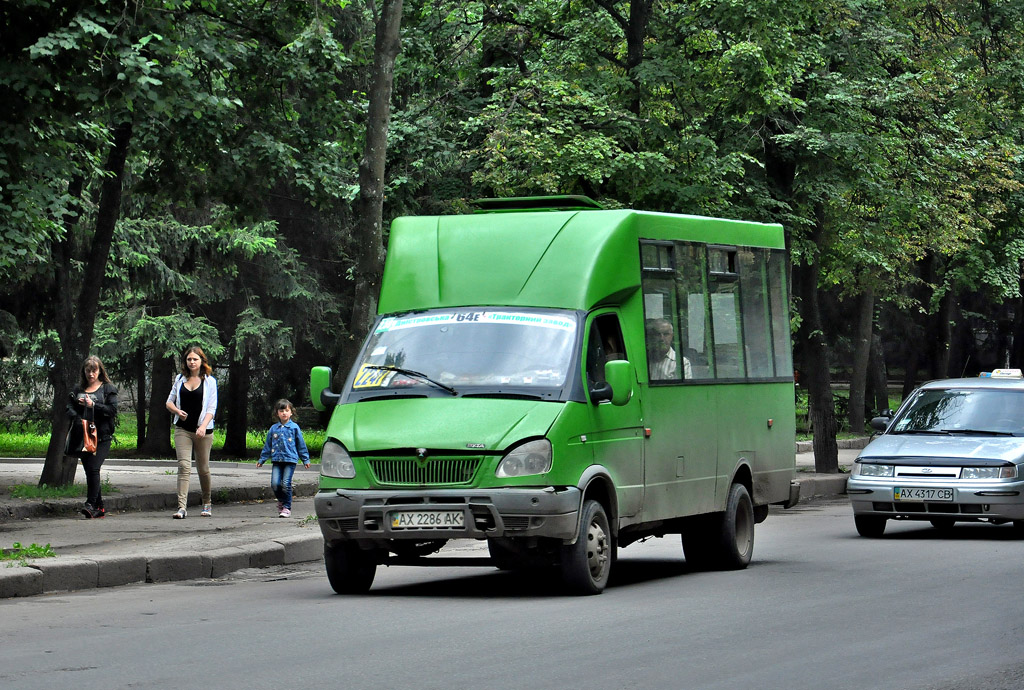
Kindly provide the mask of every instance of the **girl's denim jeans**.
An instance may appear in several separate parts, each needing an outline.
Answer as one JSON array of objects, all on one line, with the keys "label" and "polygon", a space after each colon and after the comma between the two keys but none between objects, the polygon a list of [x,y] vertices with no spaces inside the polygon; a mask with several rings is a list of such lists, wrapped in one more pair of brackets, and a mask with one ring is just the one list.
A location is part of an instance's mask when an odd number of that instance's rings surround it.
[{"label": "girl's denim jeans", "polygon": [[283,508],[291,509],[292,497],[292,478],[296,467],[296,463],[273,462],[271,479],[272,489],[276,497],[281,504]]}]

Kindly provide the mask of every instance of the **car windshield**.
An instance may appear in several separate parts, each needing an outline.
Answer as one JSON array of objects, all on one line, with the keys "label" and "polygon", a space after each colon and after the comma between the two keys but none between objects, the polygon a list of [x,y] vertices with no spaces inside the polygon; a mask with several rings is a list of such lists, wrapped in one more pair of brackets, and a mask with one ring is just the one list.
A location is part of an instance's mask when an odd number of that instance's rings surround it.
[{"label": "car windshield", "polygon": [[969,434],[990,435],[1024,435],[1024,391],[1013,390],[946,389],[942,390],[922,390],[912,401],[893,426],[893,433]]},{"label": "car windshield", "polygon": [[518,395],[547,398],[566,384],[578,327],[578,316],[571,311],[473,308],[433,310],[383,318],[378,321],[364,348],[348,392],[358,399],[405,392],[420,395],[430,392],[442,395]]}]

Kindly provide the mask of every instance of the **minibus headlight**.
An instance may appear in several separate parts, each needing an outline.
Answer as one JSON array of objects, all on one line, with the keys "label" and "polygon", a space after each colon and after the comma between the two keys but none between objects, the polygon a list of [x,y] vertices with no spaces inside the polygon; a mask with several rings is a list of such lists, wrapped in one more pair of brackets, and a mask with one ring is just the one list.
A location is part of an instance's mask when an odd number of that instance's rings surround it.
[{"label": "minibus headlight", "polygon": [[537,439],[518,446],[508,452],[498,465],[495,475],[500,478],[508,478],[540,474],[550,471],[552,459],[551,444],[547,439]]},{"label": "minibus headlight", "polygon": [[321,475],[330,477],[350,479],[355,477],[355,468],[352,460],[346,449],[339,443],[329,440],[324,443],[321,456]]},{"label": "minibus headlight", "polygon": [[1016,476],[1016,466],[1005,466],[1003,467],[963,467],[961,473],[961,479],[982,479],[1013,478]]},{"label": "minibus headlight", "polygon": [[853,475],[857,476],[874,477],[892,477],[894,474],[894,465],[874,464],[855,462],[853,469]]}]

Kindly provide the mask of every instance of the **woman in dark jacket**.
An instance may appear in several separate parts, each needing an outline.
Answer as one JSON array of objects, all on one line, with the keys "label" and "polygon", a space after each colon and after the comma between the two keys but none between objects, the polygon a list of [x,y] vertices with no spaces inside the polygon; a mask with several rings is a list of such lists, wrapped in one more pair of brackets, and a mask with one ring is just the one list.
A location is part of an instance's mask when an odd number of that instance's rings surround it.
[{"label": "woman in dark jacket", "polygon": [[90,356],[84,361],[81,371],[81,381],[73,388],[66,410],[72,424],[78,423],[82,419],[93,420],[97,428],[98,441],[95,453],[84,454],[81,459],[86,472],[87,486],[87,500],[80,512],[87,518],[101,518],[105,516],[101,491],[100,469],[109,452],[115,425],[118,400],[116,387],[112,384],[102,363],[97,356]]}]

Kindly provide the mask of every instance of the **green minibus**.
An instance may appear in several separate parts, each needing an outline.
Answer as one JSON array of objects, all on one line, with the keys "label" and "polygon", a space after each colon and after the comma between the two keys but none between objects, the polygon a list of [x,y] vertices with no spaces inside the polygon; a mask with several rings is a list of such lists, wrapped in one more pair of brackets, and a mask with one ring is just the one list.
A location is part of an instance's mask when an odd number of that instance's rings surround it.
[{"label": "green minibus", "polygon": [[486,540],[492,564],[506,570],[545,566],[573,593],[598,594],[606,587],[618,548],[647,538],[679,533],[686,562],[694,569],[744,569],[751,559],[755,524],[766,519],[770,504],[793,505],[800,497],[794,480],[794,391],[783,233],[779,225],[632,210],[605,210],[584,196],[482,200],[480,212],[462,215],[398,218],[392,223],[376,319],[340,393],[332,391],[330,367],[313,368],[310,395],[317,410],[333,408],[322,453],[321,478],[315,504],[330,584],[338,594],[368,591],[379,564],[431,564],[431,556],[452,539]]}]

